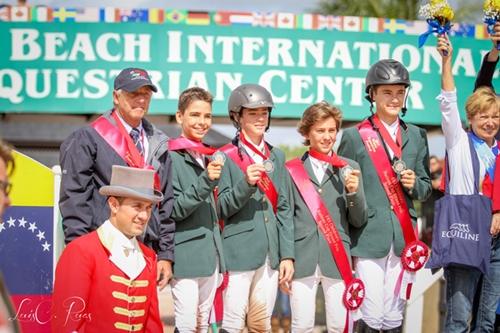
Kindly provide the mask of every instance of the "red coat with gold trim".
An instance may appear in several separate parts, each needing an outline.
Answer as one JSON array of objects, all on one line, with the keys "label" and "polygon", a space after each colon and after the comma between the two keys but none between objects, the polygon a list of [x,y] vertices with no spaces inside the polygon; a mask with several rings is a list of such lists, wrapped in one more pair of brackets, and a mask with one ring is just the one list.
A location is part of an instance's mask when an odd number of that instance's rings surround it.
[{"label": "red coat with gold trim", "polygon": [[139,244],[146,261],[146,266],[138,277],[132,280],[113,263],[109,259],[110,253],[98,236],[97,230],[73,240],[64,250],[57,265],[53,297],[52,316],[52,330],[57,333],[78,332],[92,333],[115,332],[145,332],[156,333],[163,332],[163,328],[160,318],[156,283],[157,269],[155,252],[140,243]]}]

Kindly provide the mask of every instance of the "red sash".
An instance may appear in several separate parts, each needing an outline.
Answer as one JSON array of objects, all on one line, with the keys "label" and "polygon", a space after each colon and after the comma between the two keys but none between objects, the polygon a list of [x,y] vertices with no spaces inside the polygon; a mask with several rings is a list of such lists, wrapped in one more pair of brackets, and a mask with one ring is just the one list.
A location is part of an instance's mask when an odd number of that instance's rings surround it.
[{"label": "red sash", "polygon": [[[91,125],[96,131],[113,149],[126,163],[128,166],[138,168],[155,169],[151,166],[146,164],[143,157],[139,152],[132,139],[119,119],[115,111],[113,111],[111,115],[115,121],[116,126],[111,123],[106,117],[101,116],[94,121]],[[155,174],[155,190],[161,190],[160,180],[157,171]]]},{"label": "red sash", "polygon": [[387,154],[377,133],[372,126],[369,120],[365,120],[358,125],[358,130],[367,151],[372,161],[380,181],[389,200],[391,207],[399,221],[405,241],[406,246],[401,255],[402,264],[404,269],[408,271],[416,271],[422,268],[427,260],[429,255],[429,250],[427,246],[418,239],[414,230],[408,208],[402,188],[396,174],[391,166]]},{"label": "red sash", "polygon": [[180,137],[175,139],[170,139],[168,143],[168,149],[171,151],[181,150],[188,149],[192,150],[204,155],[212,155],[217,150],[212,147],[206,146],[201,142],[195,141],[184,137]]},{"label": "red sash", "polygon": [[[238,153],[238,148],[231,143],[224,145],[220,150],[222,151],[241,169],[244,174],[248,166],[255,163],[252,158],[245,153],[241,154],[241,157]],[[265,173],[263,173],[261,178],[257,184],[260,190],[263,192],[270,202],[273,208],[275,215],[277,211],[278,193],[272,181],[269,176]]]},{"label": "red sash", "polygon": [[343,303],[348,310],[357,310],[361,305],[365,295],[364,286],[363,282],[359,279],[353,277],[351,268],[341,237],[329,212],[322,199],[318,194],[309,178],[308,174],[301,160],[297,158],[287,162],[286,166],[297,188],[313,217],[329,246],[332,256],[336,263],[346,287],[343,299]]}]

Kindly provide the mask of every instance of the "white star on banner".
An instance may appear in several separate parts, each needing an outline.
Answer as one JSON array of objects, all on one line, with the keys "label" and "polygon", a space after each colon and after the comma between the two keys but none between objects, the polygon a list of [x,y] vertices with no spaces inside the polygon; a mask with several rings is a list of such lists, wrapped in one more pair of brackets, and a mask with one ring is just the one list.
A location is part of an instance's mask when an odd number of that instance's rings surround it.
[{"label": "white star on banner", "polygon": [[36,223],[36,222],[32,223],[29,223],[29,225],[30,225],[28,229],[34,233],[37,228]]},{"label": "white star on banner", "polygon": [[21,227],[25,228],[26,224],[29,221],[25,220],[25,218],[23,217],[17,221],[19,221],[19,227]]},{"label": "white star on banner", "polygon": [[43,250],[44,251],[50,251],[50,247],[51,243],[50,245],[46,240],[45,243],[42,244]]},{"label": "white star on banner", "polygon": [[4,223],[0,223],[0,233],[4,230],[6,229]]},{"label": "white star on banner", "polygon": [[40,240],[38,241],[42,241],[42,239],[45,239],[45,235],[44,237],[45,232],[42,232],[40,229],[36,237]]},{"label": "white star on banner", "polygon": [[11,216],[8,221],[6,221],[8,224],[10,229],[10,227],[15,227],[15,223],[16,219],[13,219]]}]

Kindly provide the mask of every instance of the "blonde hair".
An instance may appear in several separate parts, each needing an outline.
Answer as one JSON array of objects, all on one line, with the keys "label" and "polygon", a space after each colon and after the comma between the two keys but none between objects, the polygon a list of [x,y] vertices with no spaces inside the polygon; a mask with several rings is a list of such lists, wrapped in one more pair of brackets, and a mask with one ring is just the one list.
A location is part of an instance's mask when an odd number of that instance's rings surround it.
[{"label": "blonde hair", "polygon": [[[342,119],[342,114],[340,110],[336,107],[332,105],[325,101],[321,101],[310,106],[305,110],[300,121],[299,120],[297,131],[303,136],[307,135],[310,131],[311,127],[319,121],[325,120],[329,118],[333,118],[335,122],[337,127],[337,131],[340,130]],[[303,143],[306,146],[310,145],[310,141],[306,138]]]},{"label": "blonde hair", "polygon": [[467,99],[465,107],[466,111],[466,116],[469,121],[476,115],[487,111],[492,108],[496,106],[497,112],[500,111],[500,99],[493,90],[489,87],[480,87],[471,95]]}]

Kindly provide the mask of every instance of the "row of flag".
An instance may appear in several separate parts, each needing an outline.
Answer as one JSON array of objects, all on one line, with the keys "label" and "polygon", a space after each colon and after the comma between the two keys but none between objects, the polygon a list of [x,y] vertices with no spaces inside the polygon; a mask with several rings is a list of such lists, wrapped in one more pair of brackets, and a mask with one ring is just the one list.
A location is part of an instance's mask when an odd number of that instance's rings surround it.
[{"label": "row of flag", "polygon": [[[274,13],[250,12],[236,12],[222,11],[214,12],[179,10],[167,10],[155,8],[147,9],[124,9],[108,7],[104,8],[68,8],[64,7],[54,8],[42,6],[31,7],[27,6],[16,6],[0,5],[0,21],[23,22],[31,21],[38,22],[105,22],[109,23],[124,22],[139,22],[155,24],[215,25],[226,26],[243,26],[264,27],[286,29],[329,30],[398,34],[419,35],[427,30],[427,23],[423,21],[409,21],[401,19],[390,19],[349,16],[340,16],[313,14]],[[482,24],[461,24],[455,23],[452,28],[450,35],[482,39],[488,37],[486,27]]]}]

